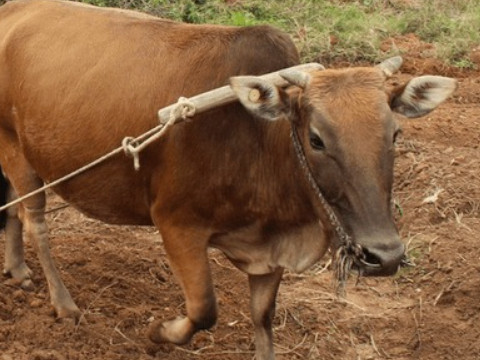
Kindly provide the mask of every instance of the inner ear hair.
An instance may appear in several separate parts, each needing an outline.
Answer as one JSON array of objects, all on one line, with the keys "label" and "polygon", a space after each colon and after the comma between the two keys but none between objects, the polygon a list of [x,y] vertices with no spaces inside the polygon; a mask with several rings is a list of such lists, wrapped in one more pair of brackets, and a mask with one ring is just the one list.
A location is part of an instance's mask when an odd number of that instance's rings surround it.
[{"label": "inner ear hair", "polygon": [[408,82],[405,83],[400,85],[398,85],[390,89],[391,90],[387,93],[388,97],[388,103],[391,109],[395,108],[395,100],[398,99],[405,90],[406,86],[407,86]]},{"label": "inner ear hair", "polygon": [[423,116],[433,110],[450,97],[458,85],[455,79],[447,77],[428,75],[418,77],[414,77],[404,85],[393,90],[390,100],[391,110],[404,115],[410,118],[415,118]]},{"label": "inner ear hair", "polygon": [[295,123],[297,123],[300,115],[300,111],[302,103],[303,95],[302,97],[303,92],[299,87],[291,86],[286,89],[279,89],[279,94],[281,99],[281,103],[284,104],[284,111],[287,117]]}]

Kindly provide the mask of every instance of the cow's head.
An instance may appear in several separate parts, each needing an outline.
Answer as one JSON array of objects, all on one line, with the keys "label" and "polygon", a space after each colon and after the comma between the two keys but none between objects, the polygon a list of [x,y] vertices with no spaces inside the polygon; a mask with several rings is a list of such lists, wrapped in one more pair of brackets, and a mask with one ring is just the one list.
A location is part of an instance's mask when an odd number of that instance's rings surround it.
[{"label": "cow's head", "polygon": [[366,264],[362,270],[365,275],[389,275],[395,273],[404,255],[404,246],[400,240],[392,215],[391,198],[393,179],[394,143],[400,128],[395,115],[400,114],[410,118],[420,117],[430,112],[451,95],[457,85],[454,79],[436,76],[425,76],[414,78],[405,84],[387,91],[386,80],[401,64],[401,57],[388,60],[376,67],[368,68],[350,68],[338,70],[321,70],[308,73],[295,71],[287,71],[280,74],[291,84],[297,87],[285,91],[257,77],[236,77],[231,79],[232,86],[244,107],[258,117],[272,121],[288,118],[297,132],[311,173],[316,183],[348,233],[363,250]]}]

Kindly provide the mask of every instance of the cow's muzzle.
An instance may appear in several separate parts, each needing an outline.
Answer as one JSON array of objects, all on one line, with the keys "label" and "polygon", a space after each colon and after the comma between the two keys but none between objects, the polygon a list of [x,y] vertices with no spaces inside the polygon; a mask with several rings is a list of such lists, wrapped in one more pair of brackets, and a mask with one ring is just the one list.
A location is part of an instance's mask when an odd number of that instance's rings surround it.
[{"label": "cow's muzzle", "polygon": [[387,276],[394,275],[400,266],[405,255],[405,246],[398,239],[397,241],[393,241],[387,244],[383,243],[376,245],[362,246],[363,257],[359,258],[356,264],[360,269],[361,273],[366,276]]}]

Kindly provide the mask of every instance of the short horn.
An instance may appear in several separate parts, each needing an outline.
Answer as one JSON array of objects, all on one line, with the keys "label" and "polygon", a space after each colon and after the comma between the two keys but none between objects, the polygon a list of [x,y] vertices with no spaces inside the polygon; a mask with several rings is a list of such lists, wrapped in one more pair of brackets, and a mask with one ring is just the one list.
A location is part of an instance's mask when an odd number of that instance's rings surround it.
[{"label": "short horn", "polygon": [[283,70],[285,71],[280,71],[279,75],[283,78],[289,83],[293,85],[295,85],[303,89],[308,85],[311,79],[311,75],[307,73],[302,71],[294,70]]},{"label": "short horn", "polygon": [[376,66],[381,69],[387,77],[391,77],[394,73],[398,71],[401,66],[403,62],[403,61],[402,57],[398,56],[387,59],[378,65]]}]

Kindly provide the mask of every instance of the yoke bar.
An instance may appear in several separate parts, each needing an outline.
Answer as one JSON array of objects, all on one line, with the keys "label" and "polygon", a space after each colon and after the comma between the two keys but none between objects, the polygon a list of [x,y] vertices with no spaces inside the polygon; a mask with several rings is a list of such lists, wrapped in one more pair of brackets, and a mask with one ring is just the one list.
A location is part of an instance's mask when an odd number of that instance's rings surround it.
[{"label": "yoke bar", "polygon": [[[229,85],[221,87],[192,97],[187,100],[195,107],[195,113],[201,113],[226,104],[236,101],[237,97],[236,95]],[[258,76],[259,77],[276,85],[277,86],[284,87],[290,84],[278,74],[282,71],[289,70],[305,71],[324,70],[324,66],[318,63],[308,63],[306,64],[302,64],[278,71]],[[160,123],[164,124],[169,121],[172,111],[175,111],[177,104],[173,104],[158,110],[158,115]],[[177,116],[175,123],[176,123],[182,120],[181,116]]]}]

